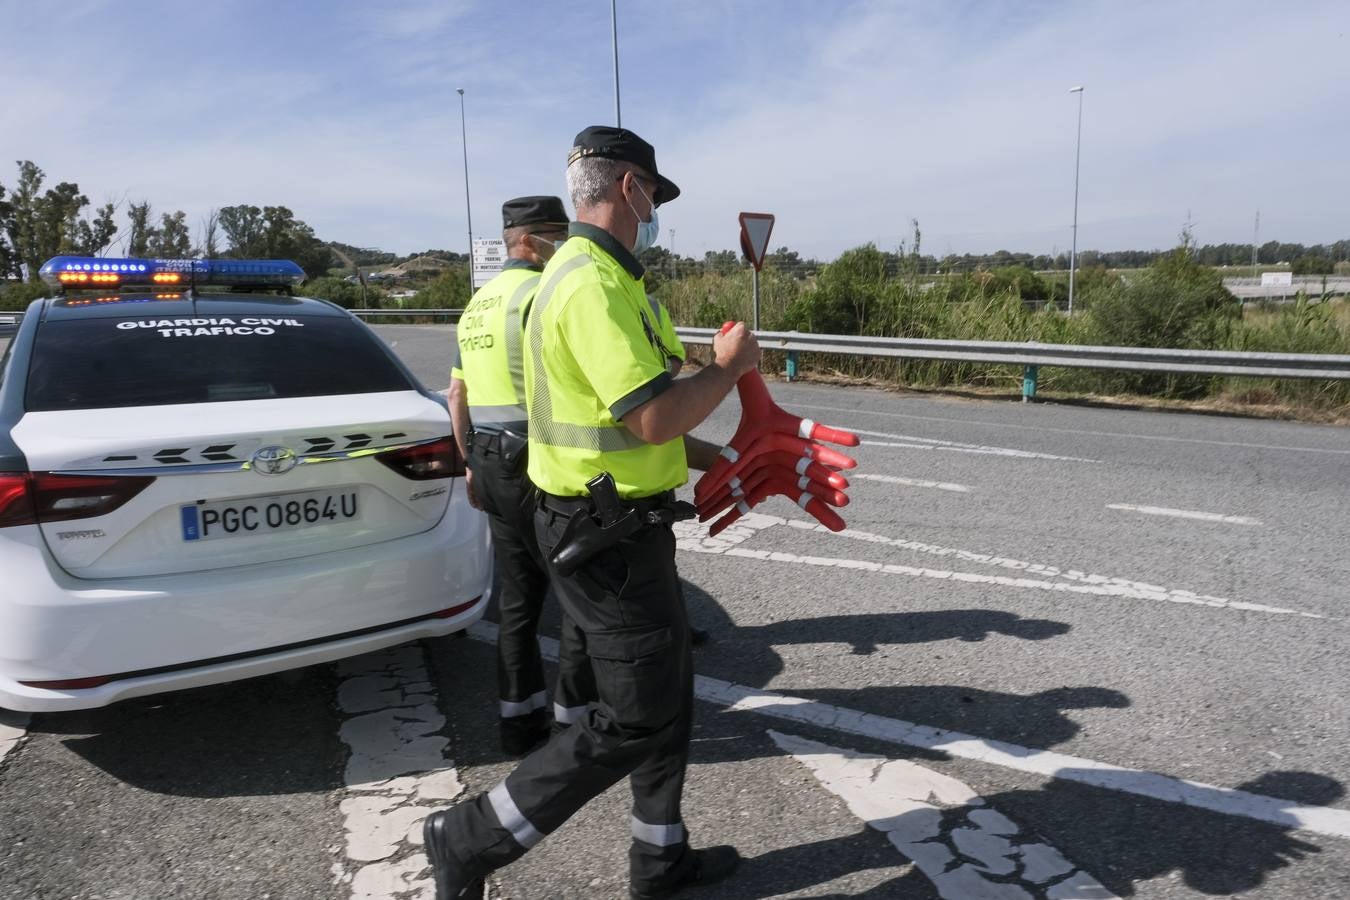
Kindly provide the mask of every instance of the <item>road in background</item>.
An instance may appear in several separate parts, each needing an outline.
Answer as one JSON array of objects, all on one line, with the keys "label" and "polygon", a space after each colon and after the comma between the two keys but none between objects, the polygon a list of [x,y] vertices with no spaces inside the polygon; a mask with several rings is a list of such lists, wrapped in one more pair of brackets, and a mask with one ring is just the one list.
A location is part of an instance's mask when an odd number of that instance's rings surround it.
[{"label": "road in background", "polygon": [[[679,562],[693,621],[714,639],[696,652],[700,699],[685,814],[696,843],[735,842],[750,858],[737,879],[698,897],[1268,897],[1350,896],[1350,679],[1344,536],[1350,529],[1350,434],[1344,429],[1216,416],[977,401],[808,384],[771,385],[782,406],[861,435],[845,534],[824,533],[793,505],[775,499],[716,540],[694,525],[681,525]],[[36,716],[0,770],[0,896],[429,897],[415,823],[425,810],[495,783],[511,766],[496,750],[490,624],[469,640],[443,640],[289,676],[144,700],[75,716]],[[620,784],[496,879],[501,897],[625,896],[627,797]],[[446,387],[454,330],[395,326],[376,328],[430,388]],[[699,433],[725,440],[740,415],[730,402]]]}]

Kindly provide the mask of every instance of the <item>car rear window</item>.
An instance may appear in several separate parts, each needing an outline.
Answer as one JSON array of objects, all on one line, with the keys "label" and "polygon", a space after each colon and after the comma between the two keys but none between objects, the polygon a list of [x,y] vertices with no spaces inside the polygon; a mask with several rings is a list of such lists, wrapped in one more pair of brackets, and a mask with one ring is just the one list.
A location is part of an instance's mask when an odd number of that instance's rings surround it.
[{"label": "car rear window", "polygon": [[338,317],[203,316],[195,318],[105,318],[46,322],[37,332],[26,388],[26,408],[31,411],[113,408],[401,391],[415,388],[373,335],[352,320]]}]

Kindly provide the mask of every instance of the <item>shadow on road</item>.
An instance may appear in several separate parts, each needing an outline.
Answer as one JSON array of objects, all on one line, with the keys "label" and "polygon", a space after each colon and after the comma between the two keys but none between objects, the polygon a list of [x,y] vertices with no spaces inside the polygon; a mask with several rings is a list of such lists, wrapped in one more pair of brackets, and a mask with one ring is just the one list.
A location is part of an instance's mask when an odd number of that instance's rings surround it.
[{"label": "shadow on road", "polygon": [[335,687],[331,665],[316,667],[228,684],[124,701],[102,709],[34,716],[30,730],[63,737],[62,746],[120,781],[148,791],[181,796],[211,798],[333,791],[342,787],[342,750],[336,736],[339,724],[333,705]]}]

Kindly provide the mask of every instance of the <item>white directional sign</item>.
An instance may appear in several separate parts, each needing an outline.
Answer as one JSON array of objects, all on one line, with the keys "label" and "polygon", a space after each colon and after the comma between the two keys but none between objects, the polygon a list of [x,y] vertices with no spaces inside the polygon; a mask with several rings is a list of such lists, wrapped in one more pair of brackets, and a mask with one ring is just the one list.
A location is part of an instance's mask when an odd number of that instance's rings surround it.
[{"label": "white directional sign", "polygon": [[506,249],[503,239],[474,239],[473,244],[472,285],[475,290],[482,286],[502,271],[506,257]]},{"label": "white directional sign", "polygon": [[741,243],[744,253],[757,271],[761,268],[767,249],[775,218],[772,214],[742,212],[739,217],[741,228]]}]

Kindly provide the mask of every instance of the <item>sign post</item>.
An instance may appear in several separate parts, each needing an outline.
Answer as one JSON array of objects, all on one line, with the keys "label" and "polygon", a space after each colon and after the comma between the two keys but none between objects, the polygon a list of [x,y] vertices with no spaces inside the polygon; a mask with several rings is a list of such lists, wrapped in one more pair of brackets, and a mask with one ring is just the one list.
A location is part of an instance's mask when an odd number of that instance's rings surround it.
[{"label": "sign post", "polygon": [[752,329],[758,332],[760,323],[760,273],[775,219],[772,214],[743,212],[739,214],[740,229],[740,241],[743,252],[753,267],[752,282],[753,316]]},{"label": "sign post", "polygon": [[505,245],[503,239],[474,239],[471,266],[471,290],[477,290],[502,271],[506,256]]}]

